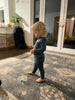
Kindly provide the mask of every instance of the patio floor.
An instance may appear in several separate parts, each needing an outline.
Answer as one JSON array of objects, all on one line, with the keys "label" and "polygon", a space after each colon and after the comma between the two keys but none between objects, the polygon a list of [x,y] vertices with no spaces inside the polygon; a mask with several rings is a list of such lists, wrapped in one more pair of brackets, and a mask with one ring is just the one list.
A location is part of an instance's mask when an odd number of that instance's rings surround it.
[{"label": "patio floor", "polygon": [[[10,49],[11,55],[12,56],[8,56],[9,54],[9,52],[6,53],[7,57],[1,50],[0,55],[0,78],[2,81],[2,87],[6,89],[9,93],[13,94],[18,100],[75,100],[75,57],[73,56],[67,55],[56,53],[55,53],[48,51],[45,52],[45,56],[46,56],[44,65],[45,69],[45,74],[46,82],[42,83],[36,83],[36,80],[39,76],[39,72],[38,70],[35,76],[27,75],[27,72],[32,70],[34,61],[33,59],[34,59],[33,55],[30,55],[30,53],[24,50],[15,50],[11,51]],[[24,79],[24,81],[22,82],[20,82],[20,79]],[[18,53],[17,54],[17,55],[14,54]],[[19,53],[20,52],[22,53]]]}]

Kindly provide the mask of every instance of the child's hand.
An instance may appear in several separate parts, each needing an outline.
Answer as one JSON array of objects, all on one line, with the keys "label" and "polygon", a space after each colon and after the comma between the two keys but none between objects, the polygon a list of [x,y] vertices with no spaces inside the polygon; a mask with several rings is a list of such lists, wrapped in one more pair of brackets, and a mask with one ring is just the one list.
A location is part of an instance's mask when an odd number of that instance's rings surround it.
[{"label": "child's hand", "polygon": [[35,48],[33,47],[35,46],[31,46],[31,49]]},{"label": "child's hand", "polygon": [[34,49],[32,49],[30,50],[31,54],[34,54]]}]

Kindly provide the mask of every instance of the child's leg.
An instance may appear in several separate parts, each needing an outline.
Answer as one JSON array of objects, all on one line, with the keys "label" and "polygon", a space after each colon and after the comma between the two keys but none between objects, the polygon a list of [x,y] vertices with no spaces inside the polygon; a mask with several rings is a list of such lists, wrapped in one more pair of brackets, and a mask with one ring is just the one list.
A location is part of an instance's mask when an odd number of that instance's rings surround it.
[{"label": "child's leg", "polygon": [[35,75],[36,70],[37,72],[37,67],[36,63],[34,63],[34,67],[32,72],[28,72],[29,75]]},{"label": "child's leg", "polygon": [[43,63],[40,63],[38,66],[40,73],[41,78],[37,79],[36,81],[37,83],[44,82],[45,81],[44,76],[45,71],[44,73]]},{"label": "child's leg", "polygon": [[43,62],[44,64],[45,57],[44,56],[40,59],[38,59],[37,65],[39,69],[41,78],[37,79],[36,82],[41,83],[39,82],[44,82],[45,81],[44,76],[45,72],[44,71]]},{"label": "child's leg", "polygon": [[45,75],[43,64],[43,62],[40,62],[38,65],[38,66],[40,73],[41,79],[44,79],[44,73]]},{"label": "child's leg", "polygon": [[32,73],[35,73],[37,70],[37,66],[35,61],[34,66]]}]

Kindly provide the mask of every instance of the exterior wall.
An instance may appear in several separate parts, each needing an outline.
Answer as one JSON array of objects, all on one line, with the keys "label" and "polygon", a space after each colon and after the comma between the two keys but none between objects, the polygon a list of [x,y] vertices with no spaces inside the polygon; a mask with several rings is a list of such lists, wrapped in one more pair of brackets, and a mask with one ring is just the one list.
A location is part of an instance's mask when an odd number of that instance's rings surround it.
[{"label": "exterior wall", "polygon": [[22,25],[24,29],[25,33],[25,41],[28,46],[32,46],[33,44],[33,37],[30,27],[33,22],[33,18],[31,17],[33,17],[33,13],[32,12],[34,11],[32,11],[34,6],[33,7],[34,2],[33,4],[34,0],[21,0],[19,1],[15,0],[16,7],[15,10],[16,8],[16,13],[20,15],[23,19],[23,24]]},{"label": "exterior wall", "polygon": [[5,24],[7,25],[10,21],[10,19],[12,15],[15,11],[15,0],[0,0],[0,10],[4,10],[4,14]]},{"label": "exterior wall", "polygon": [[9,9],[8,0],[5,0],[4,5],[4,14],[5,24],[7,25],[9,22]]},{"label": "exterior wall", "polygon": [[12,15],[15,11],[15,0],[5,0],[4,3],[4,12],[5,22],[6,26],[10,21],[10,19]]},{"label": "exterior wall", "polygon": [[15,0],[9,0],[8,5],[9,3],[9,20],[14,12],[15,14]]},{"label": "exterior wall", "polygon": [[31,30],[30,27],[32,25],[34,17],[33,15],[34,11],[33,13],[34,8],[33,10],[34,6],[34,0],[5,0],[3,3],[2,0],[0,0],[0,8],[1,6],[4,10],[4,14],[5,24],[7,25],[10,21],[10,19],[13,13],[15,12],[20,15],[23,19],[23,24],[22,25],[24,29],[25,33],[25,40],[27,41],[25,41],[28,46],[32,46],[33,44],[33,35]]},{"label": "exterior wall", "polygon": [[0,0],[0,8],[1,10],[4,6],[4,0]]}]

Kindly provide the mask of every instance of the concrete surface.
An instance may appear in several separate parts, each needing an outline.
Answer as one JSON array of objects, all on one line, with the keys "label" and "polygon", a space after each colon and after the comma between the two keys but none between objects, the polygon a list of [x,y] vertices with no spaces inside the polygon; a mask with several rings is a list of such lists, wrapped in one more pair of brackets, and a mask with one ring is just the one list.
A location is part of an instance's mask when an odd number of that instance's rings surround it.
[{"label": "concrete surface", "polygon": [[[2,87],[6,89],[7,91],[13,95],[19,100],[75,100],[75,56],[66,55],[57,53],[53,53],[48,51],[45,52],[45,56],[46,56],[44,65],[45,69],[45,74],[46,82],[42,83],[36,83],[36,79],[39,78],[39,72],[38,70],[35,76],[27,75],[27,72],[31,71],[33,67],[34,60],[34,56],[29,53],[30,52],[25,53],[24,49],[22,55],[21,54],[16,56],[15,55],[11,57],[5,57],[5,60],[3,57],[0,61],[0,78],[2,81]],[[20,82],[21,77],[23,79],[25,80],[22,82]],[[0,55],[4,55],[4,52],[3,54]],[[12,52],[11,52],[12,54],[14,53]],[[14,51],[15,53],[15,50]],[[9,55],[9,52],[8,53]]]}]

